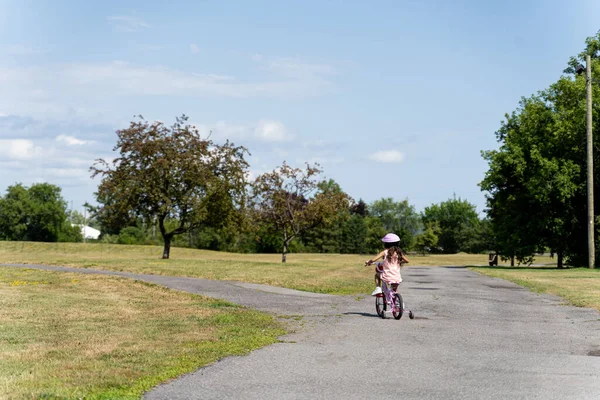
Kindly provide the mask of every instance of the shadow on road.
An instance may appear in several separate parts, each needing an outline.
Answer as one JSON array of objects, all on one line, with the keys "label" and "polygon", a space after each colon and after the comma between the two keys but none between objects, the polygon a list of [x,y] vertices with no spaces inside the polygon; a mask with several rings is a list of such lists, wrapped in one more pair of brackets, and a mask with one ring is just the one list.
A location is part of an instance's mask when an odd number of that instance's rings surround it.
[{"label": "shadow on road", "polygon": [[368,317],[374,317],[379,318],[379,316],[375,313],[354,312],[353,312],[345,312],[344,315],[358,315]]}]

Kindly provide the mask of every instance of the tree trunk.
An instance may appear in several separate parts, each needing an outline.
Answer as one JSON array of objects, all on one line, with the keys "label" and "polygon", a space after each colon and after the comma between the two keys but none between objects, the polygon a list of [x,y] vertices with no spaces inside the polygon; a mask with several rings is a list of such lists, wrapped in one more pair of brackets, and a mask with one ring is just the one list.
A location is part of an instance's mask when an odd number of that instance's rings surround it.
[{"label": "tree trunk", "polygon": [[166,235],[164,238],[164,246],[162,259],[169,259],[170,254],[171,242],[171,237],[170,235]]},{"label": "tree trunk", "polygon": [[286,257],[288,250],[288,246],[286,242],[285,241],[283,245],[282,258],[282,263],[285,263],[286,261]]},{"label": "tree trunk", "polygon": [[511,267],[514,267],[515,263],[515,256],[513,255],[511,255]]},{"label": "tree trunk", "polygon": [[558,252],[557,255],[557,268],[560,269],[564,268],[563,261],[563,254],[562,252]]},{"label": "tree trunk", "polygon": [[282,263],[285,263],[286,261],[286,256],[288,249],[288,237],[287,233],[284,228],[283,234],[284,236],[283,244],[282,257]]},{"label": "tree trunk", "polygon": [[162,259],[169,259],[170,254],[171,240],[173,236],[172,233],[167,233],[166,229],[164,225],[164,222],[166,218],[166,215],[160,215],[158,219],[159,224],[159,228],[164,241],[164,246]]}]

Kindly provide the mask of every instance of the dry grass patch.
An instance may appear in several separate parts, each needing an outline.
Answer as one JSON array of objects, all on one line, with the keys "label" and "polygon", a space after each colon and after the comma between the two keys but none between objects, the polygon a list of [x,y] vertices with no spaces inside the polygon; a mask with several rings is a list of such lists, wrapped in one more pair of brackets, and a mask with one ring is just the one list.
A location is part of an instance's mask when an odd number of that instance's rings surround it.
[{"label": "dry grass patch", "polygon": [[[370,293],[373,285],[372,268],[365,268],[363,262],[374,255],[302,254],[289,254],[287,264],[282,264],[280,254],[240,254],[181,248],[172,248],[170,260],[161,260],[162,248],[157,246],[129,246],[123,245],[58,243],[0,242],[0,259],[7,263],[37,263],[161,275],[193,277],[222,280],[231,280],[272,285],[308,291],[335,294],[353,294]],[[487,255],[458,254],[452,255],[410,256],[410,265],[443,266],[487,265]],[[541,257],[535,262],[542,263],[552,263],[548,257]]]},{"label": "dry grass patch", "polygon": [[582,307],[594,308],[600,311],[600,270],[596,269],[578,268],[567,269],[545,268],[526,268],[522,267],[518,268],[503,267],[495,268],[486,267],[484,268],[470,268],[480,273],[490,276],[508,280],[531,289],[540,293],[546,293],[556,295],[568,300],[571,304]]},{"label": "dry grass patch", "polygon": [[119,278],[0,267],[0,389],[0,398],[138,398],[145,391],[159,383],[187,372],[231,354],[241,354],[276,341],[284,332],[272,317],[224,302],[166,289],[155,285]]}]

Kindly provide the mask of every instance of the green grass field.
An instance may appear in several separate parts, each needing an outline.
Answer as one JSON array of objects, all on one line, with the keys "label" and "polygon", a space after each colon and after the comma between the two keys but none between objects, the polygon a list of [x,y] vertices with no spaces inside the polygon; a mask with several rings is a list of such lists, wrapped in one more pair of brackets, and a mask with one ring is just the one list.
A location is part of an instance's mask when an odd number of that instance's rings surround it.
[{"label": "green grass field", "polygon": [[498,267],[496,268],[485,267],[481,268],[470,268],[473,270],[486,275],[511,281],[528,288],[536,292],[553,294],[564,298],[567,302],[576,306],[594,308],[600,311],[600,269],[577,268],[569,269],[544,268],[508,267]]},{"label": "green grass field", "polygon": [[159,286],[122,278],[15,268],[0,268],[0,399],[138,399],[143,392],[164,381],[192,371],[226,356],[244,354],[252,350],[275,342],[285,331],[271,316],[221,301],[166,289]]}]

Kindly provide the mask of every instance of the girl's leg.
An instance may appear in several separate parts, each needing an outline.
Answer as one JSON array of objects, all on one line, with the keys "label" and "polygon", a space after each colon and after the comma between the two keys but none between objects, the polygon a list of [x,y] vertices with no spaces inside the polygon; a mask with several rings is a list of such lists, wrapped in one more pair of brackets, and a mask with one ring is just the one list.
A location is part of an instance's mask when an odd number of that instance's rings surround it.
[{"label": "girl's leg", "polygon": [[375,272],[374,278],[376,287],[374,291],[373,291],[371,295],[374,296],[375,296],[378,294],[382,293],[381,287],[381,281],[379,273]]},{"label": "girl's leg", "polygon": [[387,304],[391,307],[393,307],[393,297],[392,297],[394,292],[392,288],[386,284],[382,287],[384,294],[385,292],[385,297]]}]

